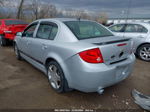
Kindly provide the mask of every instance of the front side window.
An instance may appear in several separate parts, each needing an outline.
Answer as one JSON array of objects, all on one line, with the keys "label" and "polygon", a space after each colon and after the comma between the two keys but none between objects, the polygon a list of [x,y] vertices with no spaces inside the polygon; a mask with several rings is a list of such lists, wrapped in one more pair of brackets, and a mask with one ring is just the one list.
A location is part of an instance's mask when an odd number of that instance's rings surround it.
[{"label": "front side window", "polygon": [[116,25],[109,27],[110,30],[114,32],[123,32],[124,24],[119,24],[117,25]]},{"label": "front side window", "polygon": [[125,32],[129,32],[134,33],[134,32],[137,33],[147,33],[148,31],[146,28],[141,25],[133,24],[128,24],[125,29]]},{"label": "front side window", "polygon": [[64,22],[74,34],[79,40],[84,39],[85,39],[100,37],[113,36],[113,34],[105,28],[104,27],[100,25],[95,22],[87,21],[66,21],[68,22]]},{"label": "front side window", "polygon": [[36,28],[37,24],[33,24],[31,25],[28,27],[26,27],[28,28],[24,30],[26,31],[24,31],[22,36],[29,37],[33,37],[34,32]]}]

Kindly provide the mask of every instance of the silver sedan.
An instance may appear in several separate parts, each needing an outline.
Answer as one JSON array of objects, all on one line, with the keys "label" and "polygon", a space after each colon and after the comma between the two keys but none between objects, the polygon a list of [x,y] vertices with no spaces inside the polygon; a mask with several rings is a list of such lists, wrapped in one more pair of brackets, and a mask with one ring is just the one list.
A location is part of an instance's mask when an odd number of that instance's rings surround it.
[{"label": "silver sedan", "polygon": [[127,78],[131,73],[134,65],[135,57],[132,51],[133,41],[129,38],[125,39],[121,37],[117,37],[113,35],[110,31],[101,25],[93,21],[84,20],[76,19],[59,19],[43,19],[35,21],[28,26],[21,34],[21,32],[17,33],[14,44],[14,48],[16,56],[19,60],[23,58],[37,68],[46,74],[49,82],[52,88],[58,92],[64,92],[69,91],[73,89],[79,90],[85,92],[95,92],[102,93],[106,87],[113,85]]},{"label": "silver sedan", "polygon": [[127,38],[125,37],[130,38],[128,37],[133,38],[134,42],[134,44],[133,48],[136,55],[141,59],[145,61],[150,61],[150,25],[149,23],[139,22],[131,22],[129,23],[122,23],[113,25],[108,28],[117,36],[121,36]]}]

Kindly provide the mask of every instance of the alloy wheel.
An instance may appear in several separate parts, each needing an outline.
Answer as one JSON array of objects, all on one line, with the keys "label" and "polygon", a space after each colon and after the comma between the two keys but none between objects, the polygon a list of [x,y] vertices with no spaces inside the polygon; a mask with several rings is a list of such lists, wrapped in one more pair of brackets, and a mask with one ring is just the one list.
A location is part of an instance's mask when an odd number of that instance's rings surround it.
[{"label": "alloy wheel", "polygon": [[140,55],[141,59],[148,61],[150,61],[150,47],[142,47],[140,50]]},{"label": "alloy wheel", "polygon": [[51,85],[54,89],[59,89],[61,86],[61,79],[59,74],[60,74],[59,70],[58,69],[55,65],[50,65],[48,69],[48,75],[49,81]]}]

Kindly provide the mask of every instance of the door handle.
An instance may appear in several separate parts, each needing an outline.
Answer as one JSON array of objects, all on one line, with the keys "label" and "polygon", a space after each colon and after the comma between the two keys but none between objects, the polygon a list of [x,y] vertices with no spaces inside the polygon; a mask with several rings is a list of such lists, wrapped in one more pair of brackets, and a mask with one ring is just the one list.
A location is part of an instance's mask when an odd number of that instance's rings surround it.
[{"label": "door handle", "polygon": [[48,48],[47,45],[43,44],[42,43],[42,48],[43,50]]}]

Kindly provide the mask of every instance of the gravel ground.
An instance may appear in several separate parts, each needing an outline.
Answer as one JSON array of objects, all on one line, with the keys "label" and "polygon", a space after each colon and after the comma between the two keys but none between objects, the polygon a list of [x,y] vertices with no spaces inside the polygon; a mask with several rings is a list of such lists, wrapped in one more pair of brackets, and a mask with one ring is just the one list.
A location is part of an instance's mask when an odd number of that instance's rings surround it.
[{"label": "gravel ground", "polygon": [[16,58],[12,47],[0,47],[0,109],[56,109],[54,108],[61,109],[71,109],[69,108],[76,109],[141,109],[133,102],[133,98],[131,96],[131,92],[134,88],[141,92],[145,94],[150,94],[150,63],[142,61],[137,59],[135,65],[134,71],[132,75],[128,78],[120,83],[111,87],[106,88],[104,92],[104,94],[100,95],[97,93],[83,93],[75,90],[67,93],[59,94],[52,90],[52,88],[50,87],[46,76],[41,72],[25,61],[18,61]]}]

